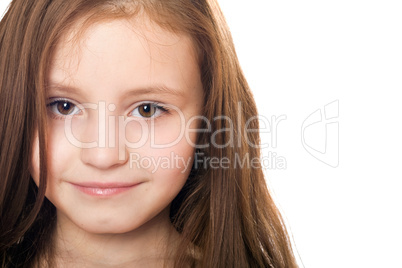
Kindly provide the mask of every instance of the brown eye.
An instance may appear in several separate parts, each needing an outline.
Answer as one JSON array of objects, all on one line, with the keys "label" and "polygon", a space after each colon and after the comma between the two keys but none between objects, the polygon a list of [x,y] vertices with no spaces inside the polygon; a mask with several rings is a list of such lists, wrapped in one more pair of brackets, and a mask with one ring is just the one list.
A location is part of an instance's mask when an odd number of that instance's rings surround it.
[{"label": "brown eye", "polygon": [[57,103],[57,110],[60,114],[65,115],[69,115],[74,111],[75,105],[69,102],[63,101],[61,101]]},{"label": "brown eye", "polygon": [[49,110],[54,114],[58,116],[65,116],[77,114],[81,111],[80,110],[76,105],[71,102],[67,100],[56,100],[47,105]]},{"label": "brown eye", "polygon": [[144,117],[148,117],[147,118],[151,117],[155,114],[157,109],[154,105],[148,103],[146,104],[141,105],[137,108],[139,109],[139,114]]},{"label": "brown eye", "polygon": [[155,118],[160,116],[165,113],[169,114],[169,109],[162,106],[158,105],[158,103],[143,103],[136,107],[130,114],[130,116],[133,116],[145,119]]}]

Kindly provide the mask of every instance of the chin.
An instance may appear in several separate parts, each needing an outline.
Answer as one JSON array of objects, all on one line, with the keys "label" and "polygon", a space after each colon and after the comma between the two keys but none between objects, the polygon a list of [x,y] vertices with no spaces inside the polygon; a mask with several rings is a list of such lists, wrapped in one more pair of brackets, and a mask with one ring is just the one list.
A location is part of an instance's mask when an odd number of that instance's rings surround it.
[{"label": "chin", "polygon": [[143,225],[137,224],[128,224],[123,222],[113,221],[112,220],[107,223],[101,222],[88,222],[84,225],[79,226],[84,232],[94,234],[122,234],[131,232],[141,227]]},{"label": "chin", "polygon": [[98,214],[86,215],[75,215],[76,217],[69,220],[71,222],[80,229],[85,232],[95,234],[122,234],[132,232],[137,230],[142,232],[149,228],[153,229],[152,228],[156,226],[159,227],[168,223],[170,224],[169,215],[169,206],[157,214],[153,216],[152,214],[144,215],[135,215],[135,213],[130,214],[126,213],[125,215],[121,213],[117,214],[112,214],[102,215]]}]

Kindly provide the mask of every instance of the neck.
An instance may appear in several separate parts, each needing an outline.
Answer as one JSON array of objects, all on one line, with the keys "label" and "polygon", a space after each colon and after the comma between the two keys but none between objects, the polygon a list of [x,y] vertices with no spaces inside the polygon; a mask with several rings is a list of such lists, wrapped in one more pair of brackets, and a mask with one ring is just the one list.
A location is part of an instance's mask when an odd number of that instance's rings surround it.
[{"label": "neck", "polygon": [[63,219],[59,217],[55,237],[55,260],[59,267],[145,267],[161,267],[165,264],[167,260],[172,260],[172,255],[179,238],[179,234],[175,230],[171,224],[168,215],[168,209],[154,218],[144,226],[130,232],[121,234],[95,234],[86,232],[75,225],[68,224],[63,224]]}]

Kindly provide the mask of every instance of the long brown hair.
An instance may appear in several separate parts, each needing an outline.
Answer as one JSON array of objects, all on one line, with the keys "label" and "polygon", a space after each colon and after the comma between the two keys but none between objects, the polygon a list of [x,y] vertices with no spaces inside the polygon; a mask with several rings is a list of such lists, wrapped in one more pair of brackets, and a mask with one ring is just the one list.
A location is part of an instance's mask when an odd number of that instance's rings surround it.
[{"label": "long brown hair", "polygon": [[[51,261],[51,236],[55,223],[55,207],[45,198],[46,180],[46,127],[45,80],[53,51],[58,41],[79,20],[83,20],[83,28],[98,20],[130,17],[143,10],[154,22],[171,31],[190,35],[199,53],[199,60],[204,92],[204,115],[211,124],[211,132],[219,131],[214,140],[219,146],[209,146],[201,150],[206,156],[232,159],[236,156],[242,159],[255,159],[260,157],[260,149],[248,144],[259,144],[259,132],[244,131],[247,120],[257,115],[257,109],[248,85],[239,65],[231,36],[218,4],[212,0],[36,0],[14,0],[0,24],[0,256],[2,267],[35,266],[42,257]],[[175,260],[176,267],[196,266],[207,267],[297,267],[283,220],[268,191],[260,164],[249,166],[246,162],[246,167],[232,165],[228,168],[205,168],[194,169],[183,189],[171,204],[171,220],[183,239],[178,248]],[[38,130],[40,149],[40,187],[35,186],[29,172],[30,159],[35,131]],[[199,136],[198,144],[211,144],[211,137],[206,133]],[[258,120],[251,120],[248,124],[248,129],[258,129]],[[219,130],[233,128],[232,135]],[[233,121],[224,120],[215,116],[226,116]],[[194,249],[192,255],[185,249]]]}]

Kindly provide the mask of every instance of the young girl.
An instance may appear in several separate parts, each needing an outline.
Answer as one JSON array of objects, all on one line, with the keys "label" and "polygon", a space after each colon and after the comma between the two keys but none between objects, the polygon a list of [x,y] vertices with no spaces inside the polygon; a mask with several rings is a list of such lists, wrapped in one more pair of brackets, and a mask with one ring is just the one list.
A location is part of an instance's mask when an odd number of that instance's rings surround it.
[{"label": "young girl", "polygon": [[257,111],[252,95],[239,65],[228,28],[216,2],[212,0],[13,0],[0,25],[0,256],[1,267],[297,267],[282,219],[268,192],[260,163]]}]

